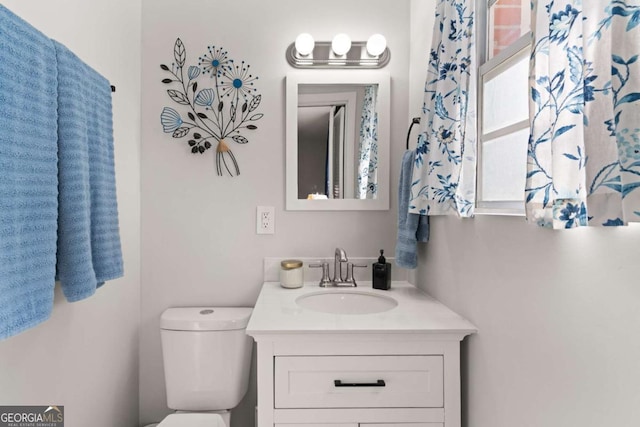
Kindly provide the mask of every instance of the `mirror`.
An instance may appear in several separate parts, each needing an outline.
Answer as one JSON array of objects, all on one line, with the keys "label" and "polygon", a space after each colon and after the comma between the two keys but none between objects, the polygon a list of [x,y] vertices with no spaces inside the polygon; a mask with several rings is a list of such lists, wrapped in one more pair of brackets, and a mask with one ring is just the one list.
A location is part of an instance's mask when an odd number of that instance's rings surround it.
[{"label": "mirror", "polygon": [[292,73],[287,76],[286,89],[286,164],[287,210],[387,210],[389,206],[389,74],[378,71],[350,71],[316,71]]}]

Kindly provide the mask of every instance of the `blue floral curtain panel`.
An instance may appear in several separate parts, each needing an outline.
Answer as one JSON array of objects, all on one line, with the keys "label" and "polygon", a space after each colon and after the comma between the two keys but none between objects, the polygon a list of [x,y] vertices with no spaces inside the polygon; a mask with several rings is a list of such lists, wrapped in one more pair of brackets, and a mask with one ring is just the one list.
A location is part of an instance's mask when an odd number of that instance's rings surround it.
[{"label": "blue floral curtain panel", "polygon": [[582,226],[616,226],[640,220],[640,41],[640,1],[619,1],[547,0],[533,2],[532,28],[534,36],[531,63],[530,123],[531,133],[529,143],[526,194],[527,220],[548,228],[570,228]]},{"label": "blue floral curtain panel", "polygon": [[356,194],[358,199],[372,199],[376,198],[378,188],[377,183],[378,147],[378,117],[376,108],[377,102],[377,85],[369,85],[365,88],[365,92],[362,110],[359,137],[359,157]]},{"label": "blue floral curtain panel", "polygon": [[421,121],[421,130],[416,151],[409,208],[410,213],[433,215],[458,215],[464,217],[473,216],[475,199],[476,155],[476,119],[475,115],[477,66],[475,56],[475,0],[438,0],[432,47],[429,59]]}]

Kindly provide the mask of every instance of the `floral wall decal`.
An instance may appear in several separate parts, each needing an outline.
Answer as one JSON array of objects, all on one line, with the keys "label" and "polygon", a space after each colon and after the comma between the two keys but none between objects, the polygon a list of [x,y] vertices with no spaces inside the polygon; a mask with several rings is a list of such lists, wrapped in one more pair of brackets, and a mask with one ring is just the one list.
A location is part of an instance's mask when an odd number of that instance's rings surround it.
[{"label": "floral wall decal", "polygon": [[207,53],[199,57],[197,65],[186,65],[186,49],[179,37],[174,44],[174,61],[170,67],[164,64],[159,67],[170,75],[161,82],[172,87],[166,91],[171,100],[178,105],[175,109],[170,107],[163,107],[160,118],[164,133],[171,133],[173,138],[186,140],[192,154],[203,154],[215,146],[216,170],[219,176],[225,175],[236,176],[240,174],[240,169],[236,158],[230,146],[231,141],[238,144],[246,144],[250,141],[242,132],[257,130],[255,123],[262,118],[264,114],[256,112],[262,99],[253,85],[259,78],[250,73],[250,66],[243,61],[237,65],[222,47],[209,46]]}]

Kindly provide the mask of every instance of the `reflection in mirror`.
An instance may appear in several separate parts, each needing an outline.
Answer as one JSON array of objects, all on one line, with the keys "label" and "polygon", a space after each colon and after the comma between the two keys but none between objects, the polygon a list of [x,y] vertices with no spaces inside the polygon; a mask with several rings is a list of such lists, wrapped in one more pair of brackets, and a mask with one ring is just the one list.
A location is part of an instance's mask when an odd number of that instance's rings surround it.
[{"label": "reflection in mirror", "polygon": [[[287,209],[333,210],[388,209],[388,183],[384,183],[384,179],[388,179],[388,159],[380,159],[378,154],[388,153],[388,75],[367,74],[359,78],[357,72],[352,71],[339,78],[333,73],[323,74],[323,78],[302,78],[289,76],[287,82]],[[380,133],[379,115],[382,111],[384,132]],[[333,74],[334,78],[326,77]]]},{"label": "reflection in mirror", "polygon": [[375,102],[376,85],[300,85],[298,99],[298,199],[327,198],[332,199],[351,198],[363,199],[376,197],[377,183],[377,116]]}]

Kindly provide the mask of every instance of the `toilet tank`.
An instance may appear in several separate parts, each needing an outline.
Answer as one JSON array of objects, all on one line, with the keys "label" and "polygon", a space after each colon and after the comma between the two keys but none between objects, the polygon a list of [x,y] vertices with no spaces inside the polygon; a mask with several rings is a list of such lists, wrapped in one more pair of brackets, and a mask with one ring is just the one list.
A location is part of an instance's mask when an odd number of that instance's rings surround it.
[{"label": "toilet tank", "polygon": [[183,308],[170,308],[164,311],[161,317],[161,336],[168,407],[175,410],[198,411],[210,411],[231,409],[238,405],[247,391],[252,347],[252,341],[245,331],[252,309],[235,307],[185,307]]}]

